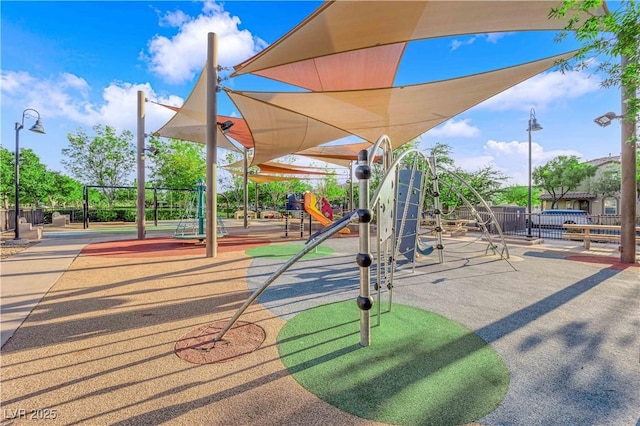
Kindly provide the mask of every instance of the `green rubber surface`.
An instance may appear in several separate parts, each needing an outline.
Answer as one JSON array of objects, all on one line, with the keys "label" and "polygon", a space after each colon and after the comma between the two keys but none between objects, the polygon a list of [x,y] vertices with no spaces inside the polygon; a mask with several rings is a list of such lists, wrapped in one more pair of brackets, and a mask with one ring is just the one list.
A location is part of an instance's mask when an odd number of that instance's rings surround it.
[{"label": "green rubber surface", "polygon": [[505,397],[511,375],[502,360],[492,347],[470,330],[455,322],[436,314],[403,305],[394,305],[391,312],[383,313],[378,328],[375,307],[371,311],[371,346],[360,347],[360,331],[359,310],[354,300],[320,306],[304,311],[285,324],[278,336],[278,347],[282,361],[292,375],[303,387],[328,403],[360,417],[390,424],[407,425],[458,425],[475,421],[494,410]]},{"label": "green rubber surface", "polygon": [[[257,247],[246,250],[246,254],[253,257],[261,257],[284,258],[288,259],[292,257],[302,250],[305,246],[301,244],[273,244],[269,245]],[[334,252],[333,248],[319,246],[312,250],[302,257],[306,259],[328,256]]]}]

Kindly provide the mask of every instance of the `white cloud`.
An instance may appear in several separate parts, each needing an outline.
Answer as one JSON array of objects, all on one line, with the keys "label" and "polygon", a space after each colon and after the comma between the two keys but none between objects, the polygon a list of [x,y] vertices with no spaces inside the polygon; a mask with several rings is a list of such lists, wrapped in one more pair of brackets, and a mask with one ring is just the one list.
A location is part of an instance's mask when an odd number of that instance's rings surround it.
[{"label": "white cloud", "polygon": [[470,45],[474,43],[476,39],[476,37],[470,37],[470,38],[464,41],[458,40],[459,39],[454,39],[451,43],[451,51],[457,50],[459,47]]},{"label": "white cloud", "polygon": [[513,33],[488,33],[484,34],[479,34],[472,36],[465,40],[461,40],[457,39],[452,40],[450,44],[450,50],[452,51],[456,50],[461,47],[470,45],[474,44],[476,40],[486,40],[486,43],[497,44],[498,40]]},{"label": "white cloud", "polygon": [[191,17],[180,11],[167,13],[160,20],[162,24],[178,28],[177,34],[170,38],[163,36],[157,35],[148,42],[147,51],[140,56],[147,62],[149,70],[170,83],[177,84],[188,81],[201,71],[206,61],[207,55],[207,36],[209,32],[215,32],[218,37],[218,61],[221,66],[233,66],[254,55],[266,46],[266,42],[254,36],[248,31],[239,29],[240,19],[225,12],[223,6],[214,2],[205,2],[201,14],[196,17]]},{"label": "white cloud", "polygon": [[497,41],[504,37],[514,33],[507,33],[504,32],[500,33],[488,33],[483,35],[487,42],[493,44],[497,44]]},{"label": "white cloud", "polygon": [[561,101],[578,98],[586,94],[594,92],[600,89],[600,81],[598,77],[591,76],[584,72],[567,72],[563,74],[559,71],[554,71],[535,76],[495,96],[480,104],[479,107],[494,110],[529,110],[532,106],[542,108],[556,101]]},{"label": "white cloud", "polygon": [[428,136],[445,138],[462,137],[473,137],[479,135],[480,131],[477,127],[470,125],[471,119],[455,120],[457,119],[451,119],[429,131]]},{"label": "white cloud", "polygon": [[[157,95],[149,83],[138,84],[114,82],[102,90],[101,102],[89,102],[90,87],[85,79],[69,73],[64,73],[49,79],[35,78],[25,72],[2,71],[1,78],[2,83],[1,92],[4,106],[15,105],[28,105],[48,119],[61,118],[89,127],[99,124],[112,126],[119,131],[127,130],[136,131],[137,91],[142,89],[148,99],[174,106],[182,106],[183,100],[176,96],[162,97]],[[171,110],[158,106],[147,105],[146,129],[154,132],[174,114]],[[44,92],[48,96],[41,96]]]},{"label": "white cloud", "polygon": [[[528,142],[510,141],[512,142],[501,142],[489,139],[483,148],[486,154],[480,158],[484,161],[488,158],[490,158],[496,168],[512,179],[510,183],[523,185],[528,183],[528,169],[529,149]],[[561,155],[569,156],[574,155],[582,158],[581,152],[573,150],[554,150],[546,151],[544,147],[532,141],[531,148],[532,153],[531,157],[532,169],[545,164],[552,159]]]}]

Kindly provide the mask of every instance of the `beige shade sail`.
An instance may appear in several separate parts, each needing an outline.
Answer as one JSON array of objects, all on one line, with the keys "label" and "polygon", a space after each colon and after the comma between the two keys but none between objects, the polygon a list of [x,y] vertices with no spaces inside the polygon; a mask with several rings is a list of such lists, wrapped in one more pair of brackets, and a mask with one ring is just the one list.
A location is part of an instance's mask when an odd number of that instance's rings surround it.
[{"label": "beige shade sail", "polygon": [[344,167],[350,167],[352,161],[357,161],[357,157],[359,152],[372,146],[371,142],[362,142],[360,143],[312,147],[297,153],[296,154],[338,165]]},{"label": "beige shade sail", "polygon": [[[207,124],[206,115],[206,73],[204,70],[199,77],[196,85],[183,105],[179,108],[162,104],[159,104],[175,111],[177,113],[160,129],[153,133],[153,135],[178,139],[206,144],[206,128]],[[249,131],[243,119],[234,117],[218,116],[216,122],[223,122],[229,120],[235,122],[227,134],[232,137],[247,148],[253,147],[253,141]],[[217,141],[220,148],[241,152],[236,145],[232,143],[222,131],[218,128]]]},{"label": "beige shade sail", "polygon": [[[311,59],[378,46],[391,45],[415,40],[458,35],[517,31],[558,30],[565,28],[571,14],[565,19],[549,19],[550,9],[562,5],[562,1],[519,1],[515,0],[481,1],[349,1],[327,1],[296,27],[257,55],[234,67],[236,75],[254,73],[271,68],[280,67],[275,78],[283,79],[283,75],[295,75],[295,84],[307,87],[316,79],[312,65],[307,65],[306,76],[301,75],[301,68],[297,65],[287,65]],[[598,15],[604,15],[606,9],[602,6],[592,12]],[[376,57],[376,50],[363,54]],[[585,19],[591,15],[580,13]],[[366,63],[366,59],[359,57],[359,61]],[[301,80],[308,81],[307,85],[302,84]]]},{"label": "beige shade sail", "polygon": [[[299,180],[299,178],[294,176],[281,176],[277,175],[257,174],[249,174],[248,177],[249,180],[256,183],[264,183],[280,181],[284,181]],[[241,170],[233,169],[229,169],[228,171],[233,174],[243,176],[243,172]]]},{"label": "beige shade sail", "polygon": [[[559,60],[570,58],[576,52],[572,52],[524,64],[489,72],[458,78],[423,84],[380,89],[330,92],[287,93],[269,92],[243,92],[226,90],[245,118],[255,138],[254,164],[267,161],[294,152],[299,152],[319,145],[341,135],[332,130],[340,129],[372,143],[384,133],[390,137],[393,147],[398,147],[445,121],[497,94],[553,66]],[[310,138],[306,130],[310,123],[315,123],[310,128],[317,130],[316,138]],[[256,131],[254,124],[269,131]]]},{"label": "beige shade sail", "polygon": [[[298,175],[327,175],[327,172],[318,170],[311,170],[304,168],[300,168],[287,164],[272,162],[265,162],[254,166],[259,168],[261,173],[291,174]],[[242,170],[244,166],[244,161],[239,161],[223,167]]]},{"label": "beige shade sail", "polygon": [[348,132],[293,111],[275,107],[264,102],[240,95],[225,89],[246,121],[254,141],[254,149],[252,165],[256,165],[300,151],[305,149],[350,136]]}]

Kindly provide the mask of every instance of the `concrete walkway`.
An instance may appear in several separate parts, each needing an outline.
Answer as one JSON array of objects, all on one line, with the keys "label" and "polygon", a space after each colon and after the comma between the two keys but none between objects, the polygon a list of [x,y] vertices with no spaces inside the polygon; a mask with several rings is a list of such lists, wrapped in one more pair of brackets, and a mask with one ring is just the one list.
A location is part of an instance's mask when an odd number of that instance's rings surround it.
[{"label": "concrete walkway", "polygon": [[44,296],[68,268],[86,244],[90,242],[92,238],[79,238],[75,239],[46,239],[17,254],[1,261],[0,268],[1,283],[0,290],[0,317],[1,345],[5,343],[14,333]]}]

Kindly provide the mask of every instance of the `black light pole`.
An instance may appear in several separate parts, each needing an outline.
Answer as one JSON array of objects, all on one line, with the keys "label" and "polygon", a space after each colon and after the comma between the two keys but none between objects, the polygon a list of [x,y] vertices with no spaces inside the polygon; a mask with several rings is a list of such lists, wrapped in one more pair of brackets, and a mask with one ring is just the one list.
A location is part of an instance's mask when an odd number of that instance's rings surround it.
[{"label": "black light pole", "polygon": [[542,130],[542,126],[537,122],[535,115],[535,110],[531,107],[530,113],[530,117],[528,125],[528,195],[528,212],[527,233],[526,238],[530,239],[534,237],[532,237],[532,137],[531,133],[534,131]]},{"label": "black light pole", "polygon": [[[36,122],[29,130],[37,133],[44,134],[45,132],[41,123],[39,112],[33,109],[28,108],[23,111],[21,123],[16,122],[15,125],[16,136],[15,153],[15,219],[14,223],[15,227],[15,233],[14,240],[20,240],[19,231],[19,169],[20,165],[19,158],[19,132],[24,126],[24,121],[25,117],[36,118]],[[37,116],[30,115],[29,112],[33,112]]]}]

